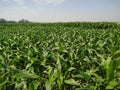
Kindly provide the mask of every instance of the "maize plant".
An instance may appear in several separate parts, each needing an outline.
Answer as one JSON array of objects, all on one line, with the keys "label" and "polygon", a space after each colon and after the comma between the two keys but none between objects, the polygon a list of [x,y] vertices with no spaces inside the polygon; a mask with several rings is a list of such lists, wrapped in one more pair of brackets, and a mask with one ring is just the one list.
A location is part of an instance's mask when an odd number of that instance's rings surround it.
[{"label": "maize plant", "polygon": [[108,89],[119,90],[120,88],[120,25],[113,23],[87,23],[83,22],[83,23],[76,22],[74,23],[45,23],[47,24],[41,23],[17,23],[12,24],[8,23],[4,24],[0,24],[0,90],[104,90]]}]

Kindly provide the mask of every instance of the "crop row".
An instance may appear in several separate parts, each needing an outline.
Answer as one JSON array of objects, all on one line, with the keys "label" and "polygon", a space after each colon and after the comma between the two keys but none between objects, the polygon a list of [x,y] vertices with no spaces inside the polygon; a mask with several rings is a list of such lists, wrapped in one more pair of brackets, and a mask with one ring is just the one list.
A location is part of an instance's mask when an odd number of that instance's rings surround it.
[{"label": "crop row", "polygon": [[[118,25],[110,23],[69,23],[39,24],[31,23],[29,24],[0,24],[0,90],[79,90],[83,89],[88,90],[92,89],[93,90],[98,90],[113,89],[117,90],[120,89],[120,29]],[[102,27],[103,28],[99,28],[99,26]]]}]

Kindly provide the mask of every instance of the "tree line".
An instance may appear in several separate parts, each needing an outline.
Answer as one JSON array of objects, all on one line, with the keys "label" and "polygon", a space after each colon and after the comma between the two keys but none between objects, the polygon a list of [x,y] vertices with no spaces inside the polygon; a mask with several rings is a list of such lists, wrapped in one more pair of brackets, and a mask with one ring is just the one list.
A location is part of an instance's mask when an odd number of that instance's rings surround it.
[{"label": "tree line", "polygon": [[0,21],[0,23],[29,23],[31,21],[24,19],[22,19],[18,21],[11,21],[1,18]]}]

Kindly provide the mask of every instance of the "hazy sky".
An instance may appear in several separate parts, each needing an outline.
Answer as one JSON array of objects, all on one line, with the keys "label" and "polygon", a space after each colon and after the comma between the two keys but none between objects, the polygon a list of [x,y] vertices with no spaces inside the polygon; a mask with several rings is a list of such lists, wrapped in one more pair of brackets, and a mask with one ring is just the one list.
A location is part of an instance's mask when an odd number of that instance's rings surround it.
[{"label": "hazy sky", "polygon": [[8,20],[15,20],[17,21],[23,18],[31,21],[46,22],[53,22],[70,21],[120,21],[120,0],[0,0],[0,18],[4,18]]}]

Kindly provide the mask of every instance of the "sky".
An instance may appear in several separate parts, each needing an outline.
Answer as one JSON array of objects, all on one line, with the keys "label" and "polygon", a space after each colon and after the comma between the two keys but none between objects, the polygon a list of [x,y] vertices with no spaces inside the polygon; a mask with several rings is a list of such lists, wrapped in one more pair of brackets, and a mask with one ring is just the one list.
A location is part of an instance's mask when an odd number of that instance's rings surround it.
[{"label": "sky", "polygon": [[18,21],[22,19],[26,19],[30,21],[37,22],[70,22],[81,21],[96,22],[105,21],[110,22],[108,21],[116,22],[120,22],[120,0],[0,0],[0,18],[3,18],[7,20],[13,20]]}]

